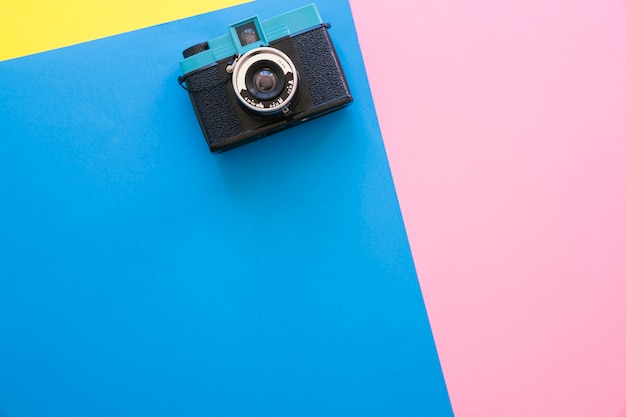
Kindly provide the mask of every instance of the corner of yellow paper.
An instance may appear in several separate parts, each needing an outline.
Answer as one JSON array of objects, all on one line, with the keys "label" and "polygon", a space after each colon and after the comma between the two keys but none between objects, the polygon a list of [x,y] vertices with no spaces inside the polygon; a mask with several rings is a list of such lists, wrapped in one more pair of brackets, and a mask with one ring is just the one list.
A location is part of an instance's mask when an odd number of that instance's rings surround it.
[{"label": "corner of yellow paper", "polygon": [[158,2],[143,0],[95,0],[91,1],[79,0],[3,0],[0,9],[0,61],[16,58],[144,28],[249,2],[250,0],[179,0],[168,2]]}]

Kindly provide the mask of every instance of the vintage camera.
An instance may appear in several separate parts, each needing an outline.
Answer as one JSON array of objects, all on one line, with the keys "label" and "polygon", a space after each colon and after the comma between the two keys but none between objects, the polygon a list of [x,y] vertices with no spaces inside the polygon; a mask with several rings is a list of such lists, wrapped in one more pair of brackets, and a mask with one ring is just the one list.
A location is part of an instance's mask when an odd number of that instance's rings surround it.
[{"label": "vintage camera", "polygon": [[316,6],[312,4],[260,22],[257,16],[229,25],[229,34],[190,47],[183,52],[184,59],[180,63],[183,74],[178,81],[189,93],[193,107],[211,152],[221,152],[241,145],[338,109],[350,103],[352,99],[343,71],[328,33],[329,25],[322,22]]}]

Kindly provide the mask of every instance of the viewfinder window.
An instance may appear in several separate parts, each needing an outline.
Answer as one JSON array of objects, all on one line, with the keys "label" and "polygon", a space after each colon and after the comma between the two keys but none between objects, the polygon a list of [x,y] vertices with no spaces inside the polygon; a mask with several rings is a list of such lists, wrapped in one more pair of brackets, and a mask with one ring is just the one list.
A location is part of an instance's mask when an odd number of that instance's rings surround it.
[{"label": "viewfinder window", "polygon": [[241,46],[246,46],[256,42],[260,41],[260,37],[256,26],[254,21],[247,23],[242,25],[236,28],[236,30]]}]

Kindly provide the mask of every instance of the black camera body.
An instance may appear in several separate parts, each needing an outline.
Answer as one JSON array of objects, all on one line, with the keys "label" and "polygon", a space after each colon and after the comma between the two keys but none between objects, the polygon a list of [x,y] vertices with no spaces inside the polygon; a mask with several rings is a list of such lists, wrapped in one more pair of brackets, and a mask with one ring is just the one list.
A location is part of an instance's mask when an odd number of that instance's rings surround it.
[{"label": "black camera body", "polygon": [[188,90],[193,107],[211,152],[220,152],[236,147],[343,107],[351,102],[352,98],[345,76],[328,32],[329,25],[322,22],[315,5],[309,5],[262,22],[255,17],[231,25],[229,34],[213,40],[192,46],[183,52],[185,58],[181,63],[183,75],[178,82]]}]

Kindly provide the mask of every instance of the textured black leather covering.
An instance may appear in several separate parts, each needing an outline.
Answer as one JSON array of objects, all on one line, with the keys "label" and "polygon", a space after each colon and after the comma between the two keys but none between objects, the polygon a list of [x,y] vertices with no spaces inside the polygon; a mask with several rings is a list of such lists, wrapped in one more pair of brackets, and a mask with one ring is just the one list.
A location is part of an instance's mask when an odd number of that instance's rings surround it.
[{"label": "textured black leather covering", "polygon": [[306,79],[309,86],[310,95],[314,105],[319,105],[349,95],[349,90],[326,27],[323,27],[305,32],[293,37],[293,40],[302,65],[302,74]]},{"label": "textured black leather covering", "polygon": [[227,89],[230,88],[230,78],[222,74],[218,65],[214,65],[192,74],[185,79],[197,116],[209,145],[211,146],[241,133],[242,129],[238,115]]}]

